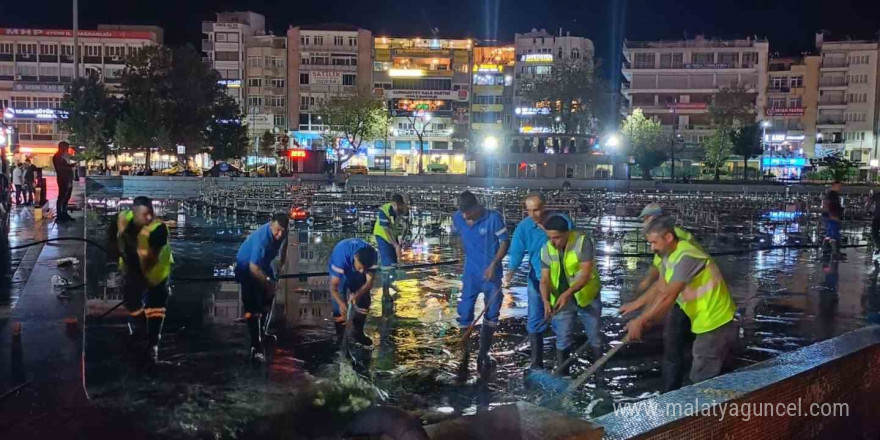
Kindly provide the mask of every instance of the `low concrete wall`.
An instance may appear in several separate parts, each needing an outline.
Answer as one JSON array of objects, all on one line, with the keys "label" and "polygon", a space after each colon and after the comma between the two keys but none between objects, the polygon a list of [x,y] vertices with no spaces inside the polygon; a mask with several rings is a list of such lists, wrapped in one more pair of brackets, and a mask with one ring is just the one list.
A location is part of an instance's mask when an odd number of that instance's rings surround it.
[{"label": "low concrete wall", "polygon": [[[736,439],[879,438],[880,428],[876,399],[880,392],[880,326],[865,328],[788,353],[758,364],[638,403],[638,413],[611,413],[594,420],[604,427],[606,439],[636,439],[723,438]],[[841,416],[814,415],[810,413],[813,404],[836,404],[845,403],[849,414]],[[686,413],[687,407],[702,409],[712,404],[716,413]],[[746,421],[742,411],[747,404],[750,415]],[[738,416],[732,416],[733,405],[737,406]],[[722,420],[720,411],[722,407],[727,411]],[[767,416],[769,405],[775,413]]]}]

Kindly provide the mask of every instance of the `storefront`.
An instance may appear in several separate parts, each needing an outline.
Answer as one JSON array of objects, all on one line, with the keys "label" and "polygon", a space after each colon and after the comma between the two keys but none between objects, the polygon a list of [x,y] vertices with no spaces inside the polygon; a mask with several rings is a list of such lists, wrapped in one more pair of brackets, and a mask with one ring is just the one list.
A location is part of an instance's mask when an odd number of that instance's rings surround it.
[{"label": "storefront", "polygon": [[768,173],[773,174],[777,179],[784,180],[799,180],[802,176],[802,170],[807,164],[807,159],[803,157],[762,157],[762,166],[765,174]]}]

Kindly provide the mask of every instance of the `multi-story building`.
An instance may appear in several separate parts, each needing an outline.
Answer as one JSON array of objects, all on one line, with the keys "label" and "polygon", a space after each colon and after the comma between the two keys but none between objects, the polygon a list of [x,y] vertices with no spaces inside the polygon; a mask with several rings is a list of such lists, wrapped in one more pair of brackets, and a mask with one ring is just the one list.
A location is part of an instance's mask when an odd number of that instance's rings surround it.
[{"label": "multi-story building", "polygon": [[241,102],[246,93],[246,87],[244,83],[246,72],[246,43],[248,38],[257,35],[265,35],[265,17],[258,13],[247,11],[239,12],[222,12],[216,14],[216,22],[202,22],[202,32],[207,38],[202,41],[202,50],[206,55],[207,62],[220,74],[222,84],[226,85],[228,94],[241,103],[243,113],[248,114],[246,104]]},{"label": "multi-story building", "polygon": [[[556,103],[546,102],[537,102],[520,95],[515,97],[514,114],[514,123],[516,130],[513,140],[513,147],[522,152],[537,152],[542,153],[548,150],[558,152],[588,151],[590,136],[594,134],[595,128],[594,124],[581,121],[578,127],[564,127],[565,121],[558,120],[558,113],[553,112]],[[529,32],[515,35],[515,49],[516,53],[515,80],[518,88],[523,89],[518,85],[523,81],[551,74],[553,66],[568,62],[583,63],[584,70],[593,70],[594,45],[590,39],[582,37],[563,36],[560,28],[559,35],[553,35],[542,29],[533,29]]]},{"label": "multi-story building", "polygon": [[676,130],[677,137],[684,145],[676,144],[676,159],[700,156],[698,146],[713,132],[708,109],[713,97],[722,87],[740,86],[755,94],[755,108],[758,119],[764,114],[769,44],[766,40],[745,39],[741,40],[727,40],[707,39],[699,35],[694,39],[675,41],[625,41],[623,50],[624,56],[622,93],[625,97],[628,110],[640,107],[645,114],[658,120],[666,131]]},{"label": "multi-story building", "polygon": [[[341,24],[320,24],[288,28],[287,32],[288,46],[288,100],[290,137],[295,146],[310,149],[325,147],[324,129],[319,112],[320,105],[334,96],[356,92],[360,88],[372,89],[372,35],[370,31],[353,26]],[[348,162],[352,164],[366,162],[366,155],[358,155]],[[328,154],[332,155],[335,150],[329,149]]]},{"label": "multi-story building", "polygon": [[256,140],[267,131],[276,135],[286,134],[288,125],[287,100],[287,40],[286,36],[263,35],[245,37],[247,61],[245,69],[246,117],[250,138]]},{"label": "multi-story building", "polygon": [[424,153],[422,160],[427,170],[445,170],[451,173],[465,173],[465,156],[469,138],[471,75],[471,67],[473,63],[473,44],[471,40],[460,39],[414,38],[399,38],[377,37],[374,41],[375,51],[373,81],[375,89],[383,91],[392,120],[392,127],[386,160],[390,161],[390,168],[413,173],[418,172],[419,156]]},{"label": "multi-story building", "polygon": [[[32,157],[37,166],[50,166],[50,156],[57,150],[57,142],[66,139],[67,134],[61,131],[58,122],[58,111],[65,89],[65,83],[69,83],[74,77],[74,55],[73,32],[69,30],[0,28],[0,105],[3,121],[16,129],[18,145],[16,160],[22,160],[23,156]],[[98,25],[97,30],[79,30],[79,76],[96,75],[112,90],[118,84],[127,56],[146,46],[160,44],[163,40],[163,29],[151,26]]]},{"label": "multi-story building", "polygon": [[876,41],[859,41],[853,40],[827,41],[822,33],[816,35],[816,46],[821,54],[821,64],[819,70],[817,130],[816,156],[821,156],[833,151],[843,152],[848,158],[857,163],[865,175],[870,168],[871,160],[878,160],[878,105],[880,101],[878,82],[878,58],[880,54],[880,44]]},{"label": "multi-story building", "polygon": [[818,108],[819,68],[820,56],[806,56],[801,58],[775,58],[770,60],[767,84],[767,102],[761,124],[763,131],[764,154],[761,160],[761,167],[764,171],[785,179],[801,178],[802,167],[808,165],[807,158],[813,157],[816,140],[816,119]]},{"label": "multi-story building", "polygon": [[471,100],[471,148],[489,148],[493,149],[511,144],[512,117],[513,113],[512,102],[514,94],[513,79],[516,56],[514,46],[499,46],[495,47],[474,47],[473,92]]}]

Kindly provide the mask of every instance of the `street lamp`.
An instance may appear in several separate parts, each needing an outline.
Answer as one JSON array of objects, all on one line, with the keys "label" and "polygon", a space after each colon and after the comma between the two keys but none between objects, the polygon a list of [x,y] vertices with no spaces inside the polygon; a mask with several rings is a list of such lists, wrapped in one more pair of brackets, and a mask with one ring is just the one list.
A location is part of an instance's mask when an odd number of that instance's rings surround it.
[{"label": "street lamp", "polygon": [[[758,179],[763,179],[763,156],[766,151],[766,132],[767,128],[771,127],[772,123],[766,120],[761,122],[762,132],[762,140],[761,144],[762,148],[762,152],[761,156],[759,160],[759,171],[761,175]],[[746,170],[744,173],[748,171]]]},{"label": "street lamp", "polygon": [[608,138],[605,143],[608,147],[615,148],[619,147],[621,142],[619,136],[615,134],[611,134]]},{"label": "street lamp", "polygon": [[485,137],[483,141],[483,147],[486,151],[493,152],[498,148],[499,143],[496,137],[490,135]]}]

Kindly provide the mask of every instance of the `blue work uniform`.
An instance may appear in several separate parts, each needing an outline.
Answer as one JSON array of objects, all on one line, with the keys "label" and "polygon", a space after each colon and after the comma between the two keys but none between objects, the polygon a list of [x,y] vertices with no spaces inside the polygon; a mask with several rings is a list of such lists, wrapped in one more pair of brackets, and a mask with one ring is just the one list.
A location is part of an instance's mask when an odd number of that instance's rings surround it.
[{"label": "blue work uniform", "polygon": [[[350,295],[362,287],[366,282],[366,274],[357,271],[354,266],[356,253],[364,248],[369,248],[373,253],[377,252],[369,244],[359,238],[350,238],[339,241],[334,247],[328,263],[328,273],[330,277],[335,277],[340,280],[339,293],[346,302]],[[359,313],[368,314],[372,295],[366,294],[361,296],[355,306]],[[337,317],[341,316],[338,304],[331,298],[333,316]],[[366,268],[365,272],[373,272],[379,268],[375,265]]]},{"label": "blue work uniform", "polygon": [[[521,264],[527,252],[529,256],[530,270],[527,277],[528,315],[526,328],[528,333],[541,333],[547,330],[548,323],[544,322],[544,308],[540,290],[541,266],[540,261],[541,251],[548,239],[545,231],[530,217],[526,217],[516,226],[508,254],[508,270],[513,271],[517,270]],[[548,217],[557,215],[566,219],[570,229],[574,228],[573,221],[564,213],[548,213]]]},{"label": "blue work uniform", "polygon": [[495,272],[489,280],[484,279],[484,273],[494,258],[503,241],[509,241],[509,235],[502,215],[494,210],[484,209],[483,215],[470,226],[459,211],[452,216],[453,233],[460,236],[462,241],[465,259],[462,291],[458,309],[458,323],[463,327],[470,325],[474,318],[474,306],[478,295],[482,292],[484,296],[484,305],[487,309],[483,319],[484,325],[497,326],[503,296],[500,291],[501,285],[502,268],[500,263],[496,268]]},{"label": "blue work uniform", "polygon": [[271,233],[270,222],[261,226],[246,239],[238,250],[234,272],[236,280],[240,283],[243,308],[246,313],[262,313],[262,309],[268,298],[262,280],[256,280],[248,267],[251,263],[255,264],[268,276],[274,278],[275,274],[271,263],[278,256],[285,239],[275,240]]}]

